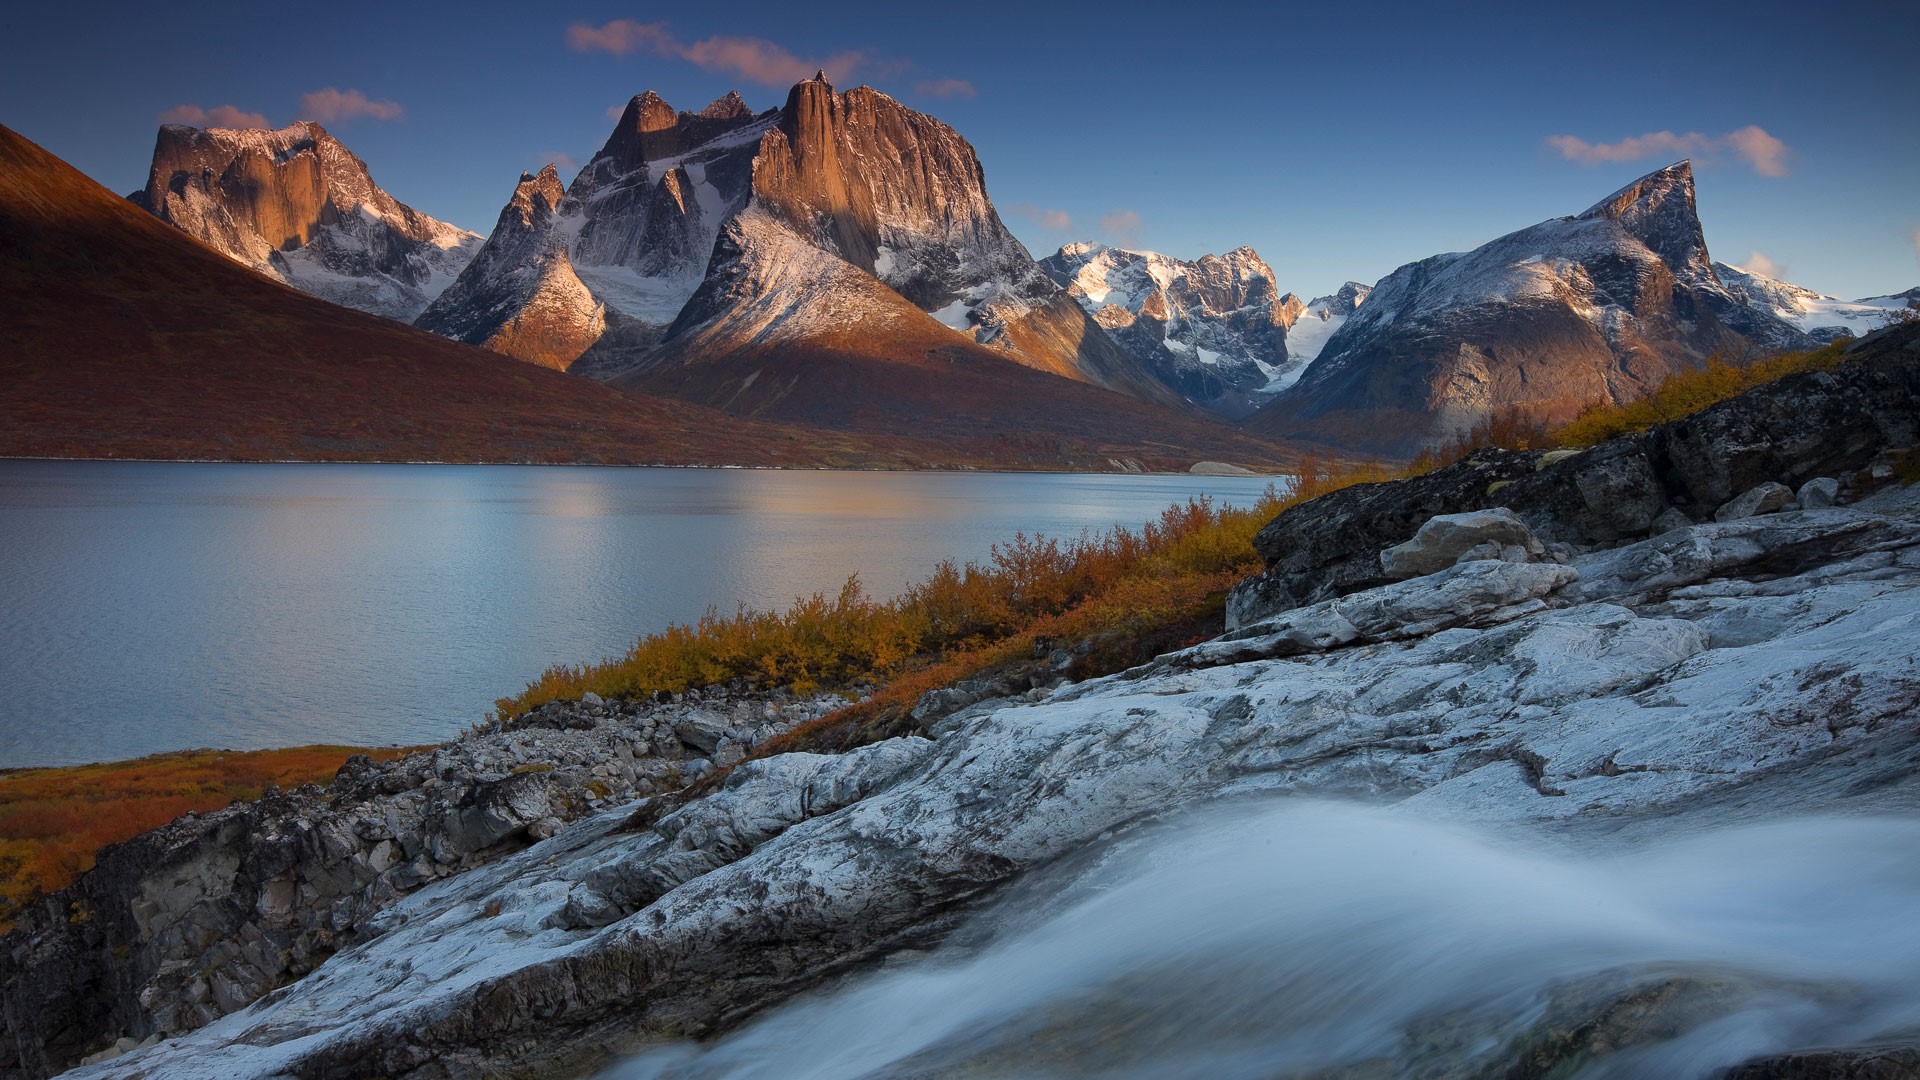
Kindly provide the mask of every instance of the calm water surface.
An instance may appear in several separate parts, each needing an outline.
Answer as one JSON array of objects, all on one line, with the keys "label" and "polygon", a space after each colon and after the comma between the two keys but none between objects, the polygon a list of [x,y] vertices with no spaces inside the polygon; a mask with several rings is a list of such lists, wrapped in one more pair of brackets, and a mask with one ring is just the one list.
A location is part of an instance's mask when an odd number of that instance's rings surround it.
[{"label": "calm water surface", "polygon": [[945,558],[979,559],[1018,530],[1064,537],[1118,523],[1136,525],[1191,494],[1244,505],[1266,488],[1267,479],[1006,474],[918,474],[445,466],[0,462],[0,767],[114,759],[199,746],[246,748],[312,743],[411,744],[448,739],[550,664],[620,655],[639,634],[697,618],[708,605],[776,607],[859,574],[871,593],[891,596]]}]

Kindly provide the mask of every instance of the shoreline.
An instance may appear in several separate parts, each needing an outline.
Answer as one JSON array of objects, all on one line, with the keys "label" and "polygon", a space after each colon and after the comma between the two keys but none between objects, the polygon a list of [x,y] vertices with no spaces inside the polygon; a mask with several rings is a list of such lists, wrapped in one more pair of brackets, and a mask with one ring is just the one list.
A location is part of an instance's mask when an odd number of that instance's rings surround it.
[{"label": "shoreline", "polygon": [[[810,473],[815,472],[942,475],[951,474],[1093,476],[1153,476],[1228,479],[1284,478],[1296,474],[1281,470],[1264,472],[1233,466],[1247,471],[1232,473],[1147,470],[1096,470],[988,468],[961,465],[943,468],[909,468],[653,463],[507,461],[373,460],[86,457],[57,457],[0,454],[0,462],[187,464],[221,465],[422,466],[574,468],[704,470]],[[1233,464],[1205,461],[1198,464]]]}]

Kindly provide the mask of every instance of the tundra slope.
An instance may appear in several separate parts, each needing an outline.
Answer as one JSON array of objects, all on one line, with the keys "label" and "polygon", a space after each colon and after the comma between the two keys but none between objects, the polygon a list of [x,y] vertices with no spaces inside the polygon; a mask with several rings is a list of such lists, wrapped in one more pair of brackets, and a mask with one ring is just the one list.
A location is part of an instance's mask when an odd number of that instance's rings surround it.
[{"label": "tundra slope", "polygon": [[1243,424],[1247,430],[1314,439],[1353,449],[1407,455],[1471,427],[1500,409],[1517,408],[1544,419],[1565,419],[1589,401],[1634,399],[1674,372],[1699,367],[1714,353],[1734,355],[1809,347],[1815,342],[1794,325],[1737,297],[1716,277],[1696,209],[1691,165],[1683,161],[1643,177],[1577,215],[1542,222],[1463,253],[1442,254],[1401,267],[1379,282],[1362,306],[1338,329],[1295,384]]},{"label": "tundra slope", "polygon": [[[1790,404],[1866,385],[1910,403],[1864,443],[1846,428],[1825,460],[1844,476],[1810,482],[1778,512],[1738,517],[1766,503],[1641,535],[1582,541],[1581,499],[1470,519],[1426,522],[1413,552],[1392,536],[1391,580],[1244,621],[1234,632],[1115,677],[973,705],[912,736],[833,755],[787,753],[744,762],[718,790],[663,815],[620,808],[585,817],[532,847],[420,889],[358,928],[359,941],[292,986],[205,1027],[77,1072],[82,1077],[585,1075],[612,1052],[670,1034],[704,1036],[863,963],[948,938],[961,916],[1042,877],[1074,877],[1105,847],[1184,809],[1258,793],[1364,798],[1420,820],[1499,822],[1583,845],[1819,811],[1914,811],[1920,792],[1920,493],[1895,477],[1913,464],[1920,330],[1867,340],[1840,374],[1799,376],[1726,403],[1709,457],[1728,476],[1765,465],[1750,453],[1756,425],[1809,423]],[[1554,1037],[1544,1042],[1438,1040],[1473,1075],[1566,1069],[1726,1017],[1732,1000],[1676,1005],[1664,988],[1728,975],[1670,964],[1609,974],[1621,982],[1568,1020],[1565,1032],[1623,1031],[1627,1038]],[[1787,1024],[1725,1052],[1793,1055],[1842,1031],[1864,1042],[1893,1032]],[[1852,993],[1844,984],[1784,985],[1747,972],[1753,991],[1833,1006]],[[1412,1075],[1434,1062],[1388,1057],[1318,1062],[1380,1076]],[[1845,1054],[1800,1055],[1796,1075],[1847,1076]],[[1476,465],[1402,484],[1458,486]],[[1429,1039],[1445,1016],[1412,1018]],[[58,922],[45,940],[86,932]],[[144,1037],[140,1027],[93,1037]]]},{"label": "tundra slope", "polygon": [[395,200],[374,182],[367,166],[319,124],[304,120],[277,130],[207,129],[165,124],[158,133],[147,185],[129,198],[137,205],[233,260],[326,301],[406,322],[413,319],[458,276],[484,242],[479,235],[439,221]]}]

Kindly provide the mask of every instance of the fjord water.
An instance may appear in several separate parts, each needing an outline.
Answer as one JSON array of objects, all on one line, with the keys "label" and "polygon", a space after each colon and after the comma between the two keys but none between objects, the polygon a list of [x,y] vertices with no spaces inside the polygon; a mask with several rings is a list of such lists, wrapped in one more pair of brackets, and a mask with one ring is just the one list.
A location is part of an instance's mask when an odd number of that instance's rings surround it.
[{"label": "fjord water", "polygon": [[1166,476],[833,472],[489,466],[224,464],[0,461],[0,767],[117,759],[188,747],[248,748],[304,744],[409,745],[448,739],[550,664],[620,655],[639,634],[694,620],[709,606],[782,607],[800,595],[836,590],[855,572],[873,595],[892,596],[944,558],[978,559],[1018,531],[1064,537],[1117,524],[1136,525],[1194,494],[1245,505],[1267,487],[1267,479]]},{"label": "fjord water", "polygon": [[1710,830],[1664,840],[1556,839],[1432,822],[1417,815],[1333,802],[1269,800],[1230,806],[1131,845],[1065,888],[1033,889],[955,935],[962,943],[771,1012],[712,1044],[670,1046],[614,1067],[607,1080],[815,1080],[958,1077],[1002,1080],[1083,1077],[1277,1080],[1283,1077],[1542,1076],[1613,1080],[1705,1078],[1754,1057],[1812,1046],[1857,1045],[1920,1022],[1920,936],[1911,931],[1920,896],[1920,820],[1892,818],[1805,818]]}]

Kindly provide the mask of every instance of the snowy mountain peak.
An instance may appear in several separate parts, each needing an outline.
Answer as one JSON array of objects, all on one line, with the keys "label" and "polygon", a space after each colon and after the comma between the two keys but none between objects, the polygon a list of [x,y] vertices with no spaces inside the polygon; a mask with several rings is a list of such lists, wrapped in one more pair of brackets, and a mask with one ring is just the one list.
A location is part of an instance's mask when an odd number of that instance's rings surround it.
[{"label": "snowy mountain peak", "polygon": [[1116,248],[1093,242],[1068,243],[1040,266],[1150,371],[1195,403],[1231,418],[1247,414],[1274,384],[1285,385],[1301,365],[1289,359],[1289,330],[1306,308],[1296,295],[1279,291],[1271,268],[1252,247],[1240,246],[1222,255],[1207,254],[1190,262],[1155,252]]},{"label": "snowy mountain peak", "polygon": [[1817,340],[1828,341],[1844,335],[1862,336],[1901,316],[1897,313],[1920,307],[1920,290],[1848,301],[1770,277],[1751,270],[1715,262],[1712,267],[1719,283],[1742,304],[1792,325]]},{"label": "snowy mountain peak", "polygon": [[523,172],[513,195],[503,210],[496,227],[496,232],[503,229],[532,230],[543,228],[550,222],[565,195],[555,164],[549,163],[536,174]]},{"label": "snowy mountain peak", "polygon": [[737,91],[730,91],[725,95],[709,104],[696,115],[702,119],[715,120],[730,120],[753,117],[752,111]]},{"label": "snowy mountain peak", "polygon": [[[1466,430],[1503,410],[1516,409],[1547,422],[1569,416],[1589,401],[1636,398],[1668,374],[1697,367],[1718,352],[1801,348],[1812,343],[1795,325],[1736,298],[1714,275],[1696,208],[1691,164],[1683,161],[1642,177],[1578,215],[1547,220],[1490,241],[1471,251],[1438,255],[1400,267],[1383,279],[1330,339],[1297,384],[1249,423],[1250,430],[1322,439],[1360,449],[1410,453]],[[1403,416],[1407,422],[1381,425],[1383,410]]]},{"label": "snowy mountain peak", "polygon": [[374,182],[367,165],[317,123],[303,120],[279,129],[200,129],[179,124],[160,127],[146,187],[132,198],[136,204],[232,259],[322,299],[398,319],[411,319],[458,274],[482,244],[480,236],[426,216],[394,199]]},{"label": "snowy mountain peak", "polygon": [[1579,220],[1606,218],[1618,222],[1627,232],[1661,257],[1675,272],[1699,281],[1712,282],[1710,259],[1696,207],[1694,178],[1690,160],[1683,160],[1641,177],[1577,216]]}]

